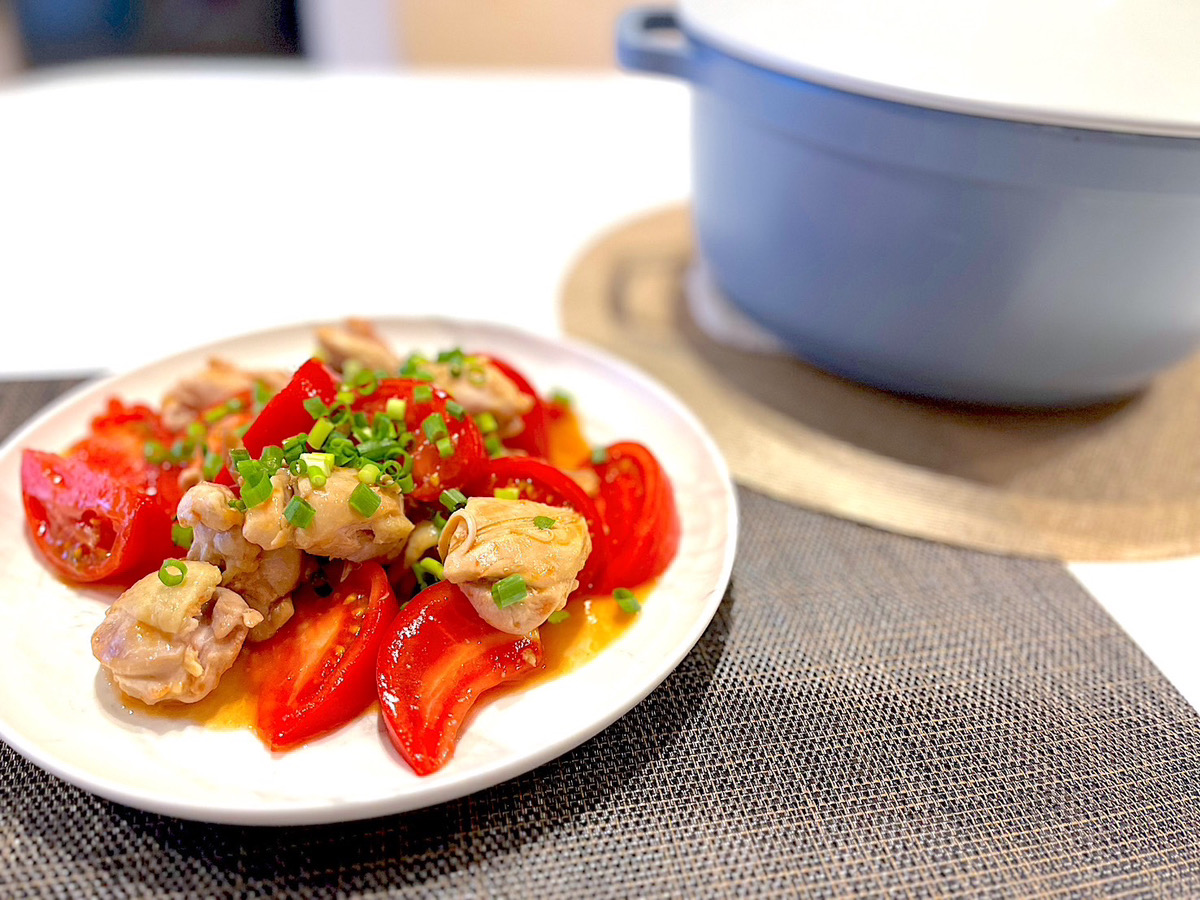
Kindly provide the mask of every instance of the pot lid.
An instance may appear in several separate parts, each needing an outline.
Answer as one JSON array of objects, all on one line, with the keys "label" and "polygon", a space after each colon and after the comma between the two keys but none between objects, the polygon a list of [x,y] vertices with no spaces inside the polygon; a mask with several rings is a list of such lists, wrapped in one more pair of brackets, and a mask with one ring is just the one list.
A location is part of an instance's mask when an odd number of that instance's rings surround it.
[{"label": "pot lid", "polygon": [[1200,137],[1200,2],[1193,0],[811,0],[680,0],[680,16],[687,33],[747,62],[822,85],[882,99],[955,112],[1036,123],[1135,133],[1191,137]]}]

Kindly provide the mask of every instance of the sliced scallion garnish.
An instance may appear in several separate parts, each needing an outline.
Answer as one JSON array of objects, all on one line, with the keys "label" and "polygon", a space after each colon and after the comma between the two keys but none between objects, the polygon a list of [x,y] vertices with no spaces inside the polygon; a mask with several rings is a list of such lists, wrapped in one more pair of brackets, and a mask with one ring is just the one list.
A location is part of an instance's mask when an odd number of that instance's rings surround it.
[{"label": "sliced scallion garnish", "polygon": [[528,589],[524,578],[518,574],[514,574],[501,579],[493,584],[491,592],[497,607],[503,609],[525,600],[528,595]]},{"label": "sliced scallion garnish", "polygon": [[352,510],[365,517],[370,517],[378,510],[382,502],[381,496],[365,484],[359,483],[350,494],[348,502]]},{"label": "sliced scallion garnish", "polygon": [[187,567],[185,563],[176,559],[168,559],[163,562],[159,570],[158,575],[160,582],[167,587],[172,587],[180,585],[185,581],[187,574]]}]

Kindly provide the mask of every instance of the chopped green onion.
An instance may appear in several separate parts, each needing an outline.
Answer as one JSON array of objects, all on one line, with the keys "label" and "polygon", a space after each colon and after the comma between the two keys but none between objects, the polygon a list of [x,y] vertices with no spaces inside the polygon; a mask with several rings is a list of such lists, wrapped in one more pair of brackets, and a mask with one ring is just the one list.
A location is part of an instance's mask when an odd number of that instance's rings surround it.
[{"label": "chopped green onion", "polygon": [[327,476],[319,469],[309,471],[308,476],[311,484],[314,489],[319,489],[324,488],[327,482]]},{"label": "chopped green onion", "polygon": [[401,492],[406,494],[411,493],[415,490],[415,483],[411,474],[407,474],[396,479],[396,484],[401,491]]},{"label": "chopped green onion", "polygon": [[308,528],[312,523],[315,517],[315,508],[303,498],[297,496],[292,498],[284,512],[285,519],[294,526],[301,529]]},{"label": "chopped green onion", "polygon": [[246,504],[239,498],[234,498],[228,502],[230,508],[236,511],[245,513],[246,509]]},{"label": "chopped green onion", "polygon": [[165,462],[168,456],[168,451],[162,444],[156,441],[147,441],[144,447],[144,454],[147,461],[155,465],[160,465]]},{"label": "chopped green onion", "polygon": [[503,609],[525,600],[528,595],[528,589],[524,578],[518,574],[514,574],[501,579],[494,584],[491,591],[493,599],[498,608]]},{"label": "chopped green onion", "polygon": [[608,462],[608,451],[607,447],[601,446],[595,448],[591,455],[591,462],[596,465],[599,465]]},{"label": "chopped green onion", "polygon": [[407,358],[400,370],[401,377],[407,378],[411,378],[420,367],[429,361],[419,354],[414,353]]},{"label": "chopped green onion", "polygon": [[172,530],[171,534],[173,543],[185,550],[190,549],[194,539],[194,531],[192,527],[183,526],[176,523],[172,526]]},{"label": "chopped green onion", "polygon": [[183,439],[178,439],[172,445],[169,452],[169,457],[172,462],[177,463],[182,463],[191,453],[192,449],[192,445]]},{"label": "chopped green onion", "polygon": [[307,443],[308,437],[307,433],[302,433],[286,440],[282,446],[284,460],[290,464],[296,462],[299,458],[301,454],[307,451]]},{"label": "chopped green onion", "polygon": [[552,404],[564,407],[571,407],[574,403],[574,399],[572,395],[566,391],[560,388],[555,388],[550,392],[549,399]]},{"label": "chopped green onion", "polygon": [[280,447],[273,445],[269,445],[265,447],[260,455],[260,460],[264,468],[269,475],[274,473],[284,465],[284,455],[283,451]]},{"label": "chopped green onion", "polygon": [[365,484],[359,483],[352,491],[348,500],[350,507],[356,512],[365,517],[370,517],[378,510],[382,502],[382,497]]},{"label": "chopped green onion", "polygon": [[431,413],[422,423],[422,429],[430,442],[435,442],[442,438],[447,437],[449,433],[444,417],[438,413]]},{"label": "chopped green onion", "polygon": [[393,420],[398,421],[402,421],[406,418],[407,405],[405,401],[398,398],[393,397],[388,399],[385,408],[386,415]]},{"label": "chopped green onion", "polygon": [[237,463],[236,468],[237,473],[249,484],[257,483],[268,479],[270,474],[262,463],[254,460],[246,460]]},{"label": "chopped green onion", "polygon": [[547,623],[554,625],[562,623],[570,618],[570,614],[568,610],[564,609],[560,609],[550,614],[547,619]]},{"label": "chopped green onion", "polygon": [[361,396],[369,396],[375,393],[378,388],[379,380],[375,372],[369,369],[365,369],[355,375],[352,382],[354,387]]},{"label": "chopped green onion", "polygon": [[424,382],[434,382],[434,375],[427,370],[421,369],[412,374],[411,379]]},{"label": "chopped green onion", "polygon": [[436,440],[435,446],[440,458],[444,459],[452,457],[455,453],[455,447],[449,436]]},{"label": "chopped green onion", "polygon": [[343,389],[336,394],[336,398],[339,403],[348,407],[353,405],[356,399],[356,397],[353,391]]},{"label": "chopped green onion", "polygon": [[377,414],[372,422],[372,428],[373,436],[378,440],[394,440],[397,435],[397,431],[396,426],[393,420],[383,414]]},{"label": "chopped green onion", "polygon": [[249,451],[244,448],[239,447],[230,450],[229,453],[231,463],[235,467],[240,462],[252,459]]},{"label": "chopped green onion", "polygon": [[256,507],[267,501],[272,495],[274,491],[274,485],[268,476],[254,482],[248,482],[243,485],[241,491],[241,498],[248,509]]},{"label": "chopped green onion", "polygon": [[465,495],[460,491],[456,489],[443,490],[439,498],[440,502],[448,511],[452,512],[466,505],[467,499]]},{"label": "chopped green onion", "polygon": [[628,614],[632,614],[640,611],[641,607],[640,603],[632,591],[624,588],[619,588],[613,591],[613,596],[621,610]]},{"label": "chopped green onion", "polygon": [[224,467],[224,461],[220,455],[212,451],[208,451],[205,455],[202,470],[202,475],[205,481],[211,481],[216,478]]},{"label": "chopped green onion", "polygon": [[302,453],[298,459],[307,466],[309,477],[318,472],[326,478],[330,475],[334,466],[334,454],[326,452],[313,452],[309,453]]},{"label": "chopped green onion", "polygon": [[447,412],[457,421],[463,421],[466,414],[465,407],[455,401],[452,400],[447,402],[446,407]]},{"label": "chopped green onion", "polygon": [[185,563],[176,559],[169,559],[164,561],[158,573],[159,580],[164,585],[168,587],[178,586],[184,582],[188,571]]},{"label": "chopped green onion", "polygon": [[496,488],[494,491],[494,497],[498,499],[509,500],[518,500],[520,497],[520,492],[518,488]]},{"label": "chopped green onion", "polygon": [[434,514],[434,516],[432,521],[440,537],[440,535],[446,524],[447,520],[445,516],[439,512]]},{"label": "chopped green onion", "polygon": [[255,404],[259,407],[265,406],[273,397],[275,393],[269,385],[261,381],[255,383]]},{"label": "chopped green onion", "polygon": [[311,396],[303,402],[304,408],[314,420],[320,419],[326,417],[331,410],[319,396]]},{"label": "chopped green onion", "polygon": [[221,405],[210,409],[205,412],[202,417],[205,422],[209,424],[214,424],[230,414],[229,406]]},{"label": "chopped green onion", "polygon": [[485,441],[485,445],[490,457],[494,459],[505,456],[508,453],[499,438],[494,435],[488,435]]},{"label": "chopped green onion", "polygon": [[477,386],[481,386],[485,384],[487,380],[487,376],[482,367],[474,366],[467,371],[467,378],[470,383]]},{"label": "chopped green onion", "polygon": [[199,422],[192,422],[187,426],[186,433],[188,438],[195,442],[203,441],[207,435],[207,429]]},{"label": "chopped green onion", "polygon": [[545,530],[552,529],[556,522],[554,518],[543,516],[536,516],[533,521],[534,525],[540,529]]},{"label": "chopped green onion", "polygon": [[307,463],[303,460],[298,458],[288,465],[288,470],[291,475],[298,477],[304,476],[308,474],[308,468]]},{"label": "chopped green onion", "polygon": [[345,383],[344,389],[352,385],[355,379],[364,369],[363,363],[356,359],[348,359],[345,363],[342,369],[342,373]]},{"label": "chopped green onion", "polygon": [[322,417],[316,421],[309,433],[307,442],[314,450],[319,449],[325,444],[334,429],[333,425],[328,418]]},{"label": "chopped green onion", "polygon": [[498,423],[494,415],[490,412],[485,411],[478,414],[475,418],[477,424],[483,434],[490,434],[498,429]]},{"label": "chopped green onion", "polygon": [[427,385],[419,385],[413,389],[413,399],[415,403],[423,404],[431,402],[433,397],[432,389]]},{"label": "chopped green onion", "polygon": [[367,485],[376,483],[380,477],[381,471],[378,465],[373,462],[367,462],[359,471],[357,477],[361,484]]},{"label": "chopped green onion", "polygon": [[235,428],[235,433],[239,439],[243,439],[253,423],[248,421],[246,424],[236,429]]},{"label": "chopped green onion", "polygon": [[239,412],[245,409],[245,401],[240,397],[232,397],[226,404],[227,411],[231,413]]},{"label": "chopped green onion", "polygon": [[422,587],[427,587],[444,579],[444,568],[440,562],[431,558],[424,558],[419,560],[414,564],[413,571]]}]

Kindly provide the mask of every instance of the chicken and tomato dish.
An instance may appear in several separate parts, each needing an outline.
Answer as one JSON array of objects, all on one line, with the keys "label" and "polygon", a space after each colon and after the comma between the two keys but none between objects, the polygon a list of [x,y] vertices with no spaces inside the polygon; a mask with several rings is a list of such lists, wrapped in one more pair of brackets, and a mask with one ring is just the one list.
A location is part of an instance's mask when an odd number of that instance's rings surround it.
[{"label": "chicken and tomato dish", "polygon": [[316,354],[293,373],[253,371],[221,359],[170,388],[157,408],[113,398],[84,438],[62,453],[26,448],[22,458],[22,490],[31,540],[46,564],[67,582],[125,584],[92,636],[92,652],[121,694],[148,706],[196,704],[212,694],[236,664],[252,668],[256,731],[271,750],[284,751],[330,733],[378,704],[392,744],[418,775],[436,771],[451,757],[464,717],[481,694],[499,685],[517,683],[544,669],[543,631],[564,625],[578,602],[610,604],[624,615],[635,615],[647,585],[667,568],[678,547],[680,528],[671,486],[653,453],[634,441],[591,447],[565,395],[541,396],[522,374],[499,358],[458,348],[401,357],[365,322],[318,328]]}]

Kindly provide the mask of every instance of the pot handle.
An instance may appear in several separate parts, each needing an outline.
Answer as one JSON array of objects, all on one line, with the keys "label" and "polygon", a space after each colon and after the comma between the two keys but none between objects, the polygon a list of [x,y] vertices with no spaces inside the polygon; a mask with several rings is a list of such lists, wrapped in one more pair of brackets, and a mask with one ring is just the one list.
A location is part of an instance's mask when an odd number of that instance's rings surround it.
[{"label": "pot handle", "polygon": [[626,11],[619,18],[617,28],[617,57],[622,66],[633,70],[662,74],[690,80],[691,59],[688,45],[675,10],[667,7],[638,7]]}]

